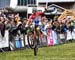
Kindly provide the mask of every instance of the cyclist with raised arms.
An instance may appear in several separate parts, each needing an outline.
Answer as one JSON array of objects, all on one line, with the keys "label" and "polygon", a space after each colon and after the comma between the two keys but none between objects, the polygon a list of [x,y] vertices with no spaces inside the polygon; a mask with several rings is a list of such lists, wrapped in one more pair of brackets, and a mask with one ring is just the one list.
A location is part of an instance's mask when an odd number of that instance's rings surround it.
[{"label": "cyclist with raised arms", "polygon": [[[42,24],[42,21],[41,20],[42,20],[42,17],[41,17],[43,13],[43,12],[37,12],[37,10],[36,9],[33,9],[33,14],[30,16],[26,25],[27,28],[29,26],[30,27],[31,26],[31,23],[33,25],[33,28],[31,27],[31,29],[30,30],[32,30],[30,33],[28,33],[28,36],[27,39],[28,39],[29,46],[34,49],[34,54],[36,56],[37,53],[37,50],[38,50],[38,45],[39,45],[39,34],[40,34],[40,28]],[[31,44],[29,40],[31,40]],[[32,29],[33,29],[33,30]]]}]

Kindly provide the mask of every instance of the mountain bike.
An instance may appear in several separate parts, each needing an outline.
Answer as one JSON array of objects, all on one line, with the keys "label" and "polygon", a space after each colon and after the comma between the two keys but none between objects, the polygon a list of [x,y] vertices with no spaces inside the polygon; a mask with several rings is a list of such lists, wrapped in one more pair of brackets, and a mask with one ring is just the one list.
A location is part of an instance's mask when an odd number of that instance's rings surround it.
[{"label": "mountain bike", "polygon": [[38,51],[39,39],[39,31],[35,30],[37,29],[35,27],[32,31],[32,28],[28,28],[27,31],[27,37],[28,43],[30,48],[34,50],[34,56],[36,56]]}]

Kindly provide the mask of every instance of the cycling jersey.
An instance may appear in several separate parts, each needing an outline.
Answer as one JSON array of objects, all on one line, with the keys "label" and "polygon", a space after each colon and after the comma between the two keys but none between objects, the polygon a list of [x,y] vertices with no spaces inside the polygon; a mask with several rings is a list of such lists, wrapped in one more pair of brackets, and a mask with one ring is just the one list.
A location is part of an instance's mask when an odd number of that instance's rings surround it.
[{"label": "cycling jersey", "polygon": [[34,19],[33,20],[33,24],[34,26],[38,26],[42,25],[41,20],[41,16],[39,16]]},{"label": "cycling jersey", "polygon": [[40,16],[44,13],[42,12],[35,12],[37,13],[33,13],[29,18],[29,21],[33,21],[37,16]]}]

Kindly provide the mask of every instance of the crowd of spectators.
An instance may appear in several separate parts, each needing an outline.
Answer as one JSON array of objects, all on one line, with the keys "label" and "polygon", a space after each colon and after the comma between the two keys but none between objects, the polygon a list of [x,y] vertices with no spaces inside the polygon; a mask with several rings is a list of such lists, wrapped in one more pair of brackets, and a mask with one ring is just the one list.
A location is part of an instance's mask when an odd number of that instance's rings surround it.
[{"label": "crowd of spectators", "polygon": [[[70,39],[68,39],[68,35],[70,31],[71,35],[73,35],[73,37],[74,37],[75,34],[75,21],[74,20],[72,20],[69,18],[67,19],[67,18],[63,19],[62,21],[58,21],[58,17],[54,17],[54,19],[53,20],[49,20],[46,18],[46,16],[43,16],[42,20],[41,21],[42,21],[42,28],[41,28],[42,31],[44,31],[42,32],[44,35],[47,35],[48,32],[47,32],[47,29],[50,29],[54,31],[57,33],[57,38],[59,38],[57,39],[59,43],[64,43],[67,42],[67,40],[73,41],[72,40],[75,40],[75,38],[70,38]],[[27,22],[29,20],[25,18],[20,18],[19,13],[9,13],[8,10],[4,9],[3,10],[0,10],[0,31],[1,31],[1,35],[4,36],[5,33],[5,30],[9,30],[11,36],[11,34],[16,35],[16,31],[12,30],[16,28],[18,28],[21,29],[21,33],[23,33],[23,30],[24,29]],[[22,29],[20,28],[20,24],[22,24]],[[61,36],[63,34],[63,36]],[[45,26],[43,27],[43,26]],[[44,33],[44,32],[46,32]],[[43,18],[44,18],[44,19]],[[64,36],[64,37],[63,37]]]}]

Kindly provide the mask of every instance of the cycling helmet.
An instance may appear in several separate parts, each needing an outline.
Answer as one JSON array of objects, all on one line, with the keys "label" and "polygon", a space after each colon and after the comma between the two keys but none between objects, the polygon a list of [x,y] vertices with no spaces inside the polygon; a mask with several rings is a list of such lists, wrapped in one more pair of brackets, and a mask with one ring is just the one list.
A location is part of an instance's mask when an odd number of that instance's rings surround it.
[{"label": "cycling helmet", "polygon": [[35,6],[32,10],[32,13],[36,13],[37,11],[37,10]]}]

